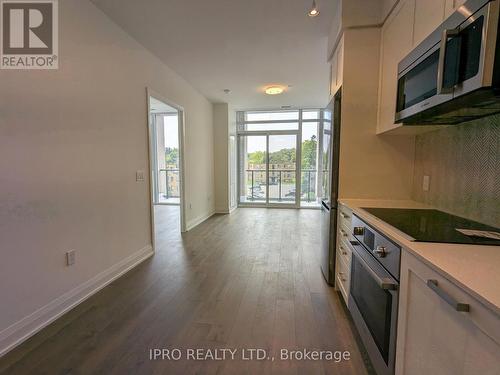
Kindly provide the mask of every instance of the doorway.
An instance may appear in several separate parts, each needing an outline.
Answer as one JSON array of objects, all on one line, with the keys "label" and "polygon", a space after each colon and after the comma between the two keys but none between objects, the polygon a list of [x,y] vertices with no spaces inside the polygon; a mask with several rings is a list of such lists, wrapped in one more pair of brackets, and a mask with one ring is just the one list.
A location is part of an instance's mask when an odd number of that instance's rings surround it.
[{"label": "doorway", "polygon": [[160,233],[165,237],[177,237],[182,232],[186,231],[184,211],[185,209],[184,198],[184,113],[182,107],[176,105],[148,89],[148,124],[150,171],[151,218],[154,242]]}]

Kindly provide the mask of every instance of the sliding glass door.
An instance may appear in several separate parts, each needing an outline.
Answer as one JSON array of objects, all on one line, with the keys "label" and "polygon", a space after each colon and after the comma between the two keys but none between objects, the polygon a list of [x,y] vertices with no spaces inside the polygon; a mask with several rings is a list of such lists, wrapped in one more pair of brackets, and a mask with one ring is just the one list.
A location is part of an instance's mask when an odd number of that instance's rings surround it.
[{"label": "sliding glass door", "polygon": [[301,176],[300,180],[301,188],[301,198],[300,203],[302,207],[318,207],[319,203],[319,175],[318,173],[320,161],[319,148],[319,137],[321,126],[320,111],[303,111],[303,121],[301,125]]},{"label": "sliding glass door", "polygon": [[239,203],[245,205],[271,206],[275,205],[297,207],[297,196],[298,169],[297,162],[297,134],[274,134],[274,132],[259,132],[259,135],[239,134],[240,176],[240,192]]},{"label": "sliding glass door", "polygon": [[240,145],[240,198],[240,202],[253,204],[258,203],[267,203],[267,188],[266,184],[267,178],[267,135],[249,135],[239,137]]},{"label": "sliding glass door", "polygon": [[278,135],[268,135],[268,179],[269,203],[282,205],[284,204],[296,206],[298,173],[297,168],[297,134],[280,134]]}]

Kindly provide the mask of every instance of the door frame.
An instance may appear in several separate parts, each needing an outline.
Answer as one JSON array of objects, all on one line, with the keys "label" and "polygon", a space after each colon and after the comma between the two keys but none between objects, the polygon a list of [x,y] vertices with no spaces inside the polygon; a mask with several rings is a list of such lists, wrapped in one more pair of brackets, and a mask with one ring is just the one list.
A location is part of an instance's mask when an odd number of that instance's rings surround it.
[{"label": "door frame", "polygon": [[[301,186],[301,172],[300,168],[301,148],[301,126],[299,125],[299,130],[283,130],[261,131],[242,131],[238,132],[237,137],[238,171],[241,163],[240,137],[253,136],[266,136],[266,198],[265,202],[254,203],[244,202],[240,202],[241,192],[241,173],[238,172],[237,203],[239,207],[254,207],[277,208],[300,208]],[[276,135],[296,135],[296,166],[295,170],[296,178],[296,186],[295,203],[274,203],[269,201],[269,137]]]},{"label": "door frame", "polygon": [[180,161],[179,165],[180,187],[180,229],[182,233],[187,231],[186,219],[185,214],[186,210],[185,187],[185,112],[183,107],[171,101],[148,87],[146,87],[147,107],[147,123],[148,143],[147,147],[148,151],[149,171],[149,190],[150,212],[150,219],[153,250],[155,250],[155,220],[154,216],[155,202],[154,182],[155,178],[153,174],[155,171],[154,155],[151,154],[154,150],[153,143],[154,137],[153,128],[154,122],[151,115],[151,99],[152,97],[177,110],[179,122],[178,124],[179,150]]}]

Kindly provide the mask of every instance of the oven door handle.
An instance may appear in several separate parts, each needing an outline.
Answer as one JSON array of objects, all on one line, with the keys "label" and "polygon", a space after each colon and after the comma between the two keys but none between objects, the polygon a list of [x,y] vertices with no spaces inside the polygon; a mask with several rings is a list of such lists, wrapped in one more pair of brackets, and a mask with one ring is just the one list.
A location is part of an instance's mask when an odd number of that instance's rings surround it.
[{"label": "oven door handle", "polygon": [[377,283],[381,289],[386,290],[397,290],[398,284],[389,278],[381,277],[375,272],[359,254],[358,255],[356,250],[353,253],[357,258],[360,262],[363,267],[369,272],[372,277]]}]

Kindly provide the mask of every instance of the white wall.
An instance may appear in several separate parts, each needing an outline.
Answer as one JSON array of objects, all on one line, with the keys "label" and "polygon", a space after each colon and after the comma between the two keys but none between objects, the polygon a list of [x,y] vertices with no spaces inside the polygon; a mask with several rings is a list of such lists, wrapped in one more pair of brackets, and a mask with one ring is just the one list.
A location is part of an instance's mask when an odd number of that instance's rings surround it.
[{"label": "white wall", "polygon": [[229,210],[231,211],[237,208],[237,154],[237,126],[236,111],[234,107],[228,106],[228,113],[229,137],[234,139],[234,148],[232,156],[231,153],[231,144],[229,144],[229,206]]},{"label": "white wall", "polygon": [[[122,265],[141,249],[147,249],[151,242],[149,191],[148,182],[135,183],[135,170],[148,170],[146,86],[185,109],[186,127],[185,145],[187,224],[196,223],[214,212],[214,204],[212,104],[175,73],[137,43],[86,0],[60,0],[60,69],[56,71],[0,71],[0,351],[22,333],[34,327],[33,316],[20,321],[51,302],[53,307],[70,295],[106,278],[91,279],[117,265]],[[71,267],[65,267],[65,251],[76,248],[78,261]]]},{"label": "white wall", "polygon": [[[234,151],[233,160],[231,162],[231,151],[230,136],[237,137],[236,111],[232,106],[226,103],[216,103],[213,108],[214,120],[214,160],[215,164],[214,168],[215,188],[215,208],[217,213],[230,213],[237,205],[237,185],[236,162],[237,164],[236,150]],[[233,190],[233,201],[231,201],[231,187]],[[233,170],[230,169],[233,164]]]},{"label": "white wall", "polygon": [[217,213],[225,213],[229,212],[229,143],[229,108],[227,103],[218,103],[213,105],[213,112],[214,118],[213,122],[214,128],[214,157],[215,199],[215,208]]}]

